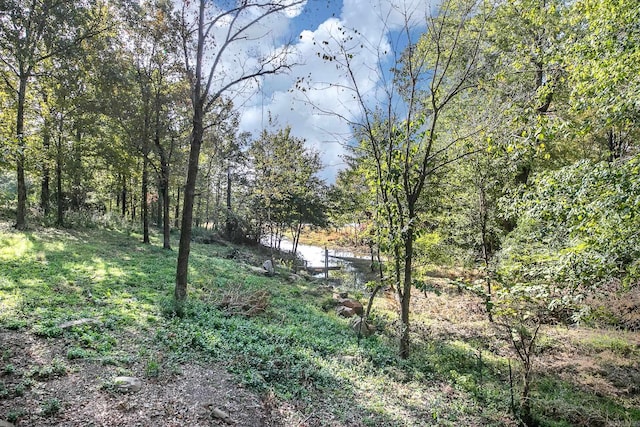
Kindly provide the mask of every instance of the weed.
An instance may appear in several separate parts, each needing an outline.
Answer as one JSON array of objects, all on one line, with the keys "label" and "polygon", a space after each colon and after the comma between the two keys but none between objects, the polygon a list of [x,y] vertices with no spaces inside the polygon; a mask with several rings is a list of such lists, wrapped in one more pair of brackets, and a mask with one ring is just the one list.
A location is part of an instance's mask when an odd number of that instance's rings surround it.
[{"label": "weed", "polygon": [[21,382],[14,387],[14,395],[20,397],[18,396],[23,396],[28,386],[25,382]]},{"label": "weed", "polygon": [[50,417],[57,414],[61,408],[61,404],[59,400],[54,398],[52,398],[45,401],[41,406],[41,413],[43,416]]},{"label": "weed", "polygon": [[16,371],[16,369],[14,365],[12,364],[6,364],[2,370],[2,372],[6,375],[10,375],[15,373]]},{"label": "weed", "polygon": [[66,358],[70,360],[79,359],[85,359],[95,357],[96,353],[94,351],[85,349],[80,347],[72,347],[67,350]]},{"label": "weed", "polygon": [[4,382],[0,382],[0,399],[6,398],[10,395],[10,391]]},{"label": "weed", "polygon": [[68,369],[63,360],[58,358],[54,358],[50,364],[32,368],[26,376],[40,380],[47,380],[54,377],[66,375]]},{"label": "weed", "polygon": [[48,338],[52,338],[61,336],[63,332],[61,328],[56,325],[49,323],[44,324],[36,324],[32,329],[32,331],[36,336]]},{"label": "weed", "polygon": [[19,420],[20,418],[24,417],[27,413],[24,409],[20,408],[21,409],[13,409],[8,412],[6,416],[6,418],[8,422],[16,424]]},{"label": "weed", "polygon": [[154,358],[152,358],[147,361],[145,368],[145,376],[149,378],[156,377],[158,377],[160,373],[160,366],[159,362]]}]

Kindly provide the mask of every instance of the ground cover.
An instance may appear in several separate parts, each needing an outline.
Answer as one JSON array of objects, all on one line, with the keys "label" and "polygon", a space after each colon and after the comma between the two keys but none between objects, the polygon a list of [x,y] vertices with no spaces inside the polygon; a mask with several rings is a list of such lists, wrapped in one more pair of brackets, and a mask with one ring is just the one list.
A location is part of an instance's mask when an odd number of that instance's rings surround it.
[{"label": "ground cover", "polygon": [[[250,248],[220,243],[193,245],[188,303],[177,312],[172,300],[175,253],[162,250],[157,235],[152,236],[152,245],[143,245],[136,233],[101,229],[63,230],[45,228],[19,233],[0,223],[0,418],[19,426],[58,425],[72,426],[227,425],[219,410],[240,426],[348,426],[516,425],[510,410],[509,359],[517,377],[517,367],[500,332],[486,321],[481,302],[469,294],[460,294],[442,278],[433,277],[442,293],[417,293],[414,298],[413,356],[408,361],[397,360],[395,339],[397,326],[393,293],[381,294],[372,310],[378,334],[358,340],[346,319],[339,318],[332,308],[334,291],[322,283],[291,275],[281,268],[275,277],[265,277],[249,266],[260,266],[264,256]],[[582,328],[549,327],[545,330],[537,368],[538,378],[534,395],[534,411],[543,425],[609,425],[632,426],[640,424],[640,337],[638,333]],[[143,381],[140,391],[122,394],[114,380],[118,376],[133,376]],[[223,301],[254,301],[255,311],[230,311]],[[71,327],[61,327],[66,321],[91,320]]]}]

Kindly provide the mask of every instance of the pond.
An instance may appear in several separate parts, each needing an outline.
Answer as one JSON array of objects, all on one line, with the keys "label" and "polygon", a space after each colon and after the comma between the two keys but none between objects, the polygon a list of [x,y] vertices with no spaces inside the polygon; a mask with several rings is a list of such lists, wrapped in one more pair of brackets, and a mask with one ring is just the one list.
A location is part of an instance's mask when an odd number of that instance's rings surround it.
[{"label": "pond", "polygon": [[[334,249],[328,248],[328,265],[330,268],[329,277],[333,279],[339,279],[345,287],[356,288],[363,288],[366,282],[371,280],[371,262],[369,257],[365,255],[341,249]],[[305,260],[305,266],[310,267],[324,268],[325,264],[325,248],[320,246],[299,244],[297,248],[297,256]],[[293,241],[283,238],[280,247],[283,252],[293,252]],[[324,272],[314,274],[315,277],[324,277]],[[267,239],[263,241],[266,246],[270,245]]]}]

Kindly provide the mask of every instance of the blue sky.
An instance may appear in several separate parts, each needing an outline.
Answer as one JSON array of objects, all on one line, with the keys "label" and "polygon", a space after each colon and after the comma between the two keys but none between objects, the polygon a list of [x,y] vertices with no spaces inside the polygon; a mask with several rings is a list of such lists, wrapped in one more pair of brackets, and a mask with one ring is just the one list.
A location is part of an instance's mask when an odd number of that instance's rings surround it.
[{"label": "blue sky", "polygon": [[[352,85],[343,70],[336,69],[335,63],[323,60],[316,55],[320,49],[314,41],[330,40],[344,28],[357,28],[358,33],[353,33],[355,46],[369,43],[377,49],[360,49],[351,61],[359,88],[367,94],[372,103],[377,103],[377,94],[382,83],[382,70],[389,68],[389,62],[379,67],[377,50],[388,51],[386,61],[392,61],[394,55],[391,40],[403,21],[403,16],[398,10],[413,10],[418,18],[415,24],[419,27],[430,7],[426,0],[308,0],[302,12],[281,29],[280,40],[293,40],[301,61],[289,74],[270,77],[261,82],[260,90],[245,99],[241,108],[240,129],[258,135],[266,125],[268,116],[274,117],[276,127],[290,126],[293,135],[305,139],[307,146],[320,152],[325,168],[320,176],[330,183],[334,181],[337,171],[344,166],[343,156],[346,144],[351,142],[351,126],[345,121],[340,119],[338,115],[354,118],[359,115],[358,104],[353,102],[352,91],[337,89],[341,85]],[[326,88],[323,90],[311,90],[303,94],[295,89],[295,81],[302,76],[311,81],[311,88]],[[327,115],[318,114],[311,104],[336,113]],[[336,48],[335,43],[329,43],[326,49]]]}]

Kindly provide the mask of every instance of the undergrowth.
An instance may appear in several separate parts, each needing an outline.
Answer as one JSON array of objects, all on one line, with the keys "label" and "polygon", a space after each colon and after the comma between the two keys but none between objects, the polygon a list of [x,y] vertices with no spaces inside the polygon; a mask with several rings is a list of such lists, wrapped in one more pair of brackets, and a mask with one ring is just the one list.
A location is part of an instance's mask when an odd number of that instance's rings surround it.
[{"label": "undergrowth", "polygon": [[[454,329],[448,334],[428,332],[434,320],[425,315],[417,315],[413,352],[409,361],[396,358],[395,313],[377,302],[373,316],[380,333],[358,341],[347,320],[337,317],[329,302],[332,293],[313,281],[261,276],[237,261],[224,257],[231,248],[217,244],[193,244],[189,274],[189,300],[178,308],[172,300],[176,253],[161,249],[160,235],[152,235],[152,245],[143,245],[138,234],[97,228],[78,231],[50,229],[33,232],[0,231],[0,328],[27,332],[47,340],[64,340],[67,351],[53,362],[19,374],[9,362],[2,362],[0,378],[20,375],[26,380],[41,380],[66,374],[74,363],[114,364],[128,374],[137,360],[143,368],[139,375],[154,379],[188,361],[223,364],[241,383],[277,401],[291,403],[300,413],[337,424],[379,425],[508,425],[517,422],[511,415],[508,358],[480,335],[469,337]],[[627,400],[587,394],[573,385],[550,375],[537,382],[534,405],[542,425],[567,425],[604,420],[615,425],[630,425],[640,422],[640,412],[632,409]],[[583,342],[582,348],[592,353],[604,348],[621,357],[637,356],[637,347],[621,338],[601,338]],[[243,296],[260,295],[261,310],[254,312],[226,310],[222,301],[226,294],[241,302]],[[29,382],[16,377],[15,386],[0,382],[0,399],[23,393]],[[42,402],[42,413],[52,417],[63,409],[58,401]],[[99,322],[62,329],[61,323],[84,318],[94,319]],[[251,248],[235,247],[238,252],[251,252]]]}]

